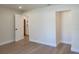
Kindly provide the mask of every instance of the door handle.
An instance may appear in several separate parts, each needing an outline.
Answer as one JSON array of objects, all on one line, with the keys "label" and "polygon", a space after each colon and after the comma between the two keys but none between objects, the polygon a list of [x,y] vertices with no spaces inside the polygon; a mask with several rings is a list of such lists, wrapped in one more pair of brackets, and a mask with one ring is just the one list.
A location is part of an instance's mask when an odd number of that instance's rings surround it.
[{"label": "door handle", "polygon": [[19,30],[17,28],[14,30]]}]

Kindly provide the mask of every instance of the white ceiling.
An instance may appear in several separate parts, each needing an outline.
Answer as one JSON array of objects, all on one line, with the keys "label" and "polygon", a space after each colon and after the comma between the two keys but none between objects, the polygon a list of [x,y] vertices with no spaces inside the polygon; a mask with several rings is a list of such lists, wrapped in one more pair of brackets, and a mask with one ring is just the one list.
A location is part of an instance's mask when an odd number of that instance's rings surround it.
[{"label": "white ceiling", "polygon": [[[0,4],[1,7],[5,7],[18,10],[25,11],[31,10],[37,8],[45,7],[49,5],[47,4]],[[22,9],[17,8],[20,6],[22,6]]]}]

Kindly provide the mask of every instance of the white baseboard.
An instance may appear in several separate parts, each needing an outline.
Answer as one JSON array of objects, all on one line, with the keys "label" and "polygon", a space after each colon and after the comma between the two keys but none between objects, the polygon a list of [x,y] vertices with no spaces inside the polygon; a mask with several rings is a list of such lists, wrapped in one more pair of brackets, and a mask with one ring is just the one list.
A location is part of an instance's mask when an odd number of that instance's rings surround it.
[{"label": "white baseboard", "polygon": [[23,39],[15,40],[16,42],[24,39],[23,37]]},{"label": "white baseboard", "polygon": [[22,39],[18,40],[15,40],[16,42],[22,40]]},{"label": "white baseboard", "polygon": [[61,42],[67,44],[71,45],[71,43],[69,42],[63,41]]},{"label": "white baseboard", "polygon": [[56,47],[56,45],[55,44],[51,44],[43,42],[32,40],[29,41],[32,42],[33,42],[45,45],[51,46],[52,47]]},{"label": "white baseboard", "polygon": [[72,53],[73,52],[75,52],[79,53],[79,49],[71,48]]},{"label": "white baseboard", "polygon": [[0,43],[0,46],[6,44],[13,42],[15,40],[10,40],[8,41],[7,41]]}]

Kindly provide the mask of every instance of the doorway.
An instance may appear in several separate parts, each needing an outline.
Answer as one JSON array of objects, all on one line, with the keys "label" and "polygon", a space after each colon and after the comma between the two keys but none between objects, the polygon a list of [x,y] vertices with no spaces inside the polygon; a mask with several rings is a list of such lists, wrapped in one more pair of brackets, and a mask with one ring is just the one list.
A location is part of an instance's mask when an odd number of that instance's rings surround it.
[{"label": "doorway", "polygon": [[[24,16],[17,14],[15,16],[15,41],[18,41],[24,39],[28,37],[27,35],[29,34],[28,27],[28,20],[27,22],[28,19]],[[28,32],[28,33],[27,34],[27,32]]]},{"label": "doorway", "polygon": [[72,26],[71,22],[72,24],[71,19],[71,11],[69,10],[65,11],[60,11],[56,12],[56,45],[59,45],[60,43],[71,44],[71,32],[72,34],[71,29],[72,31],[71,26],[72,28],[71,24]]},{"label": "doorway", "polygon": [[24,36],[26,36],[26,20],[24,18]]},{"label": "doorway", "polygon": [[28,17],[25,17],[24,15],[24,36],[29,36],[29,30],[28,21]]},{"label": "doorway", "polygon": [[24,38],[25,44],[27,41],[27,44],[29,40],[29,36],[28,27],[28,18],[24,16],[23,21],[24,19]]}]

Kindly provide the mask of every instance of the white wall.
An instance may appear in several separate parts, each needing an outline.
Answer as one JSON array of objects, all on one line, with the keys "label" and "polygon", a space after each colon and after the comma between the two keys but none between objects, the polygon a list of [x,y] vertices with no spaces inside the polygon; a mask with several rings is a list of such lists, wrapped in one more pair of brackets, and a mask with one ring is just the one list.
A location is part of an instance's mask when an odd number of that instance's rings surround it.
[{"label": "white wall", "polygon": [[[28,17],[29,23],[29,34],[30,38],[29,36],[30,40],[31,41],[36,42],[48,45],[52,46],[56,46],[56,44],[55,40],[56,42],[55,37],[55,25],[54,27],[55,21],[51,19],[54,19],[50,16],[52,15],[53,17],[53,12],[51,12],[51,10],[48,8],[38,8],[40,9],[36,9],[32,11],[24,13],[24,15],[28,16],[29,18]],[[52,22],[52,23],[51,24],[51,22]],[[49,11],[50,11],[50,12],[49,12]]]},{"label": "white wall", "polygon": [[72,46],[71,50],[74,51],[79,52],[79,7],[75,7],[75,10],[73,12],[73,17],[72,15],[73,19],[73,28],[72,41]]},{"label": "white wall", "polygon": [[11,9],[4,8],[0,7],[0,45],[8,43],[14,41],[14,14],[19,13],[21,13],[19,11],[15,11]]}]

